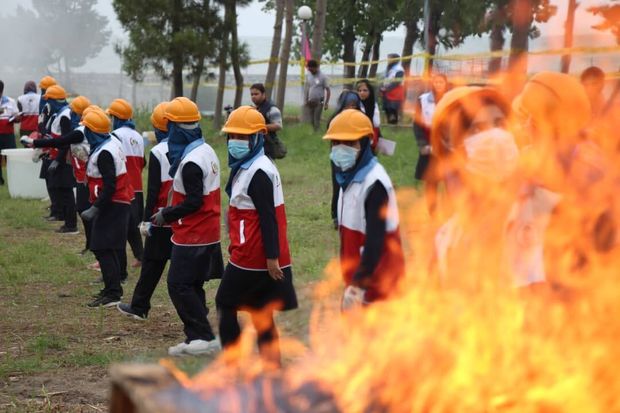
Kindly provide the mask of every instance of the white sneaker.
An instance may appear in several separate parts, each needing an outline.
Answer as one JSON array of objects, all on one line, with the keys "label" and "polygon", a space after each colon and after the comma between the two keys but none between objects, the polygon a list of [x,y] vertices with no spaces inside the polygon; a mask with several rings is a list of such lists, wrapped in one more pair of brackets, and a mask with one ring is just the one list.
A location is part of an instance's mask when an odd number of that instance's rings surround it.
[{"label": "white sneaker", "polygon": [[183,353],[191,355],[212,354],[217,352],[221,350],[221,345],[218,339],[216,338],[210,341],[202,340],[193,340],[183,348]]},{"label": "white sneaker", "polygon": [[183,355],[184,351],[184,350],[188,345],[187,343],[183,342],[180,343],[174,346],[169,347],[168,352],[169,356],[179,356]]}]

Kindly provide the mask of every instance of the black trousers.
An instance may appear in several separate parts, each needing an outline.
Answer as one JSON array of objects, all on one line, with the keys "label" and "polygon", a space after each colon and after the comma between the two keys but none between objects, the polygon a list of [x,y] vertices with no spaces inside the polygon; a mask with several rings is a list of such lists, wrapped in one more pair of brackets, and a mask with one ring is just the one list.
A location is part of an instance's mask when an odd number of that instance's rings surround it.
[{"label": "black trousers", "polygon": [[118,250],[108,249],[104,249],[102,250],[97,250],[93,251],[100,265],[102,275],[104,283],[103,295],[115,299],[120,299],[123,294],[120,275],[120,265],[118,257]]},{"label": "black trousers", "polygon": [[56,206],[60,212],[60,216],[64,219],[65,223],[65,227],[70,228],[77,228],[77,218],[75,197],[74,195],[73,188],[68,188],[65,187],[61,188],[53,188],[56,198]]},{"label": "black trousers", "polygon": [[127,239],[135,259],[141,261],[143,258],[144,250],[142,237],[139,230],[139,226],[142,219],[144,209],[143,202],[143,192],[136,192],[134,200],[131,203],[131,209],[128,230],[127,235]]},{"label": "black trousers", "polygon": [[131,307],[138,312],[146,316],[151,308],[150,301],[159,282],[168,260],[170,259],[172,244],[170,240],[173,231],[168,227],[152,227],[150,236],[146,237],[140,276],[134,291],[131,303]]},{"label": "black trousers", "polygon": [[[89,190],[87,184],[78,182],[76,188],[76,209],[79,214],[91,206],[89,199]],[[86,243],[85,245],[85,249],[89,249],[89,242],[91,234],[91,222],[81,219],[84,227]]]},{"label": "black trousers", "polygon": [[340,187],[336,180],[336,168],[333,162],[330,161],[331,171],[332,190],[331,205],[331,219],[337,219],[337,210]]},{"label": "black trousers", "polygon": [[198,339],[212,341],[215,336],[207,318],[208,311],[203,283],[207,281],[210,268],[210,263],[214,248],[220,248],[220,243],[204,246],[172,246],[170,267],[167,281],[169,295],[177,312],[183,323],[187,342]]}]

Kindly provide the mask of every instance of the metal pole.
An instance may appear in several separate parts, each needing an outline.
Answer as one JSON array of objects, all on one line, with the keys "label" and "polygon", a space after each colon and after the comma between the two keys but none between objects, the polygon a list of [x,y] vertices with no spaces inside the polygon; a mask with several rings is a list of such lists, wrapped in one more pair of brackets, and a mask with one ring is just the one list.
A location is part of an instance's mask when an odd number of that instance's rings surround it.
[{"label": "metal pole", "polygon": [[431,9],[430,0],[424,0],[424,9],[423,13],[424,23],[424,29],[425,51],[423,76],[427,76],[430,71],[430,31]]},{"label": "metal pole", "polygon": [[302,32],[300,48],[300,74],[302,93],[303,98],[303,94],[305,79],[305,67],[306,63],[305,58],[305,52],[306,30],[306,21],[302,19],[301,24],[301,30]]}]

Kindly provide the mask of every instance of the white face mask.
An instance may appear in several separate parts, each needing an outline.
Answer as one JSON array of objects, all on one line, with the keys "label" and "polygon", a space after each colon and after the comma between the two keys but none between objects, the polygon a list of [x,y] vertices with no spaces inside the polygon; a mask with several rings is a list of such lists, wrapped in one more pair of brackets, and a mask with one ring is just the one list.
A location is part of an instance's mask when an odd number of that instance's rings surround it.
[{"label": "white face mask", "polygon": [[346,171],[350,169],[355,165],[359,151],[360,150],[346,145],[340,144],[332,147],[330,158],[336,166],[340,168],[342,171]]},{"label": "white face mask", "polygon": [[516,169],[518,163],[519,151],[512,134],[504,129],[498,128],[493,128],[473,135],[464,141],[464,146],[466,151],[467,157],[465,169],[472,174],[497,182],[501,182],[511,175]]}]

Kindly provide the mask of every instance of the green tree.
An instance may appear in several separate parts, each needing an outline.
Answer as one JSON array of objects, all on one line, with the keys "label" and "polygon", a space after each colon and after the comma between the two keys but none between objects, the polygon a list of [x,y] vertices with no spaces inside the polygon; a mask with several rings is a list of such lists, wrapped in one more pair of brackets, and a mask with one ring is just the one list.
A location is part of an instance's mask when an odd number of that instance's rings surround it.
[{"label": "green tree", "polygon": [[113,0],[113,7],[121,24],[129,34],[129,42],[126,46],[117,45],[117,51],[122,55],[124,71],[136,82],[143,79],[145,69],[150,67],[164,80],[172,80],[172,97],[183,96],[183,68],[193,67],[194,74],[200,72],[200,62],[206,58],[212,58],[215,53],[213,44],[209,39],[215,37],[214,31],[217,27],[217,10],[213,8],[208,0]]}]

